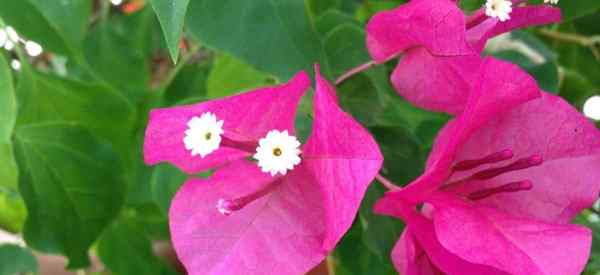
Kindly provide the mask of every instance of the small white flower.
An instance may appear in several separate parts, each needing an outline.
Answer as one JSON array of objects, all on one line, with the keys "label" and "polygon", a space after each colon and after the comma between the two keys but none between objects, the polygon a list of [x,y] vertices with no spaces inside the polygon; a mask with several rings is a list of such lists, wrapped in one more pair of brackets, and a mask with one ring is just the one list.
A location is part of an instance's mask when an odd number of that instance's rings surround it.
[{"label": "small white flower", "polygon": [[17,33],[14,28],[10,27],[12,26],[7,26],[6,29],[5,29],[9,39],[13,42],[19,42],[20,39]]},{"label": "small white flower", "polygon": [[8,37],[6,31],[4,29],[0,29],[0,48],[4,47],[4,45],[7,41]]},{"label": "small white flower", "polygon": [[558,4],[559,0],[544,0],[544,3],[549,3],[554,5]]},{"label": "small white flower", "polygon": [[209,112],[205,112],[199,117],[194,116],[187,124],[188,128],[185,132],[185,136],[183,140],[186,149],[191,151],[191,155],[194,156],[199,154],[202,158],[219,148],[221,141],[221,136],[223,133],[223,120],[218,121],[215,115]]},{"label": "small white flower", "polygon": [[8,51],[10,51],[14,49],[15,45],[11,40],[6,40],[4,44],[4,48]]},{"label": "small white flower", "polygon": [[11,62],[11,66],[15,71],[19,71],[21,68],[21,64],[19,60],[13,59]]},{"label": "small white flower", "polygon": [[43,51],[43,49],[41,45],[33,41],[27,41],[25,44],[25,49],[28,54],[32,57],[35,57],[40,55]]},{"label": "small white flower", "polygon": [[502,22],[506,21],[506,20],[510,19],[510,14],[512,10],[512,2],[509,0],[487,0],[487,1],[485,5],[486,7],[485,14],[490,17],[497,18]]},{"label": "small white flower", "polygon": [[294,166],[299,164],[301,160],[299,156],[301,152],[299,148],[301,144],[295,136],[290,136],[286,129],[282,132],[275,130],[270,130],[265,137],[259,140],[259,145],[256,150],[256,153],[253,157],[258,160],[258,164],[262,171],[266,173],[270,173],[273,177],[278,173],[285,175],[288,170],[292,170]]}]

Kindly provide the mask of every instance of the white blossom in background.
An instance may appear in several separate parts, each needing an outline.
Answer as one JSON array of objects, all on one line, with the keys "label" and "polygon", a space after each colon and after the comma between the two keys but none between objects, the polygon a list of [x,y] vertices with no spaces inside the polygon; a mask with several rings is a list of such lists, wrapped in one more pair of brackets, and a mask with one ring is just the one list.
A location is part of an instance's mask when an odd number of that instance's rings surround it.
[{"label": "white blossom in background", "polygon": [[544,3],[549,3],[554,5],[558,4],[559,0],[544,0]]},{"label": "white blossom in background", "polygon": [[11,40],[7,40],[4,45],[4,49],[8,51],[12,51],[14,49],[15,45]]},{"label": "white blossom in background", "polygon": [[290,136],[286,129],[282,132],[276,130],[272,130],[267,133],[266,137],[259,139],[259,145],[256,150],[256,153],[253,157],[258,161],[258,165],[264,173],[270,173],[272,177],[278,173],[285,175],[288,170],[292,170],[294,166],[299,164],[301,160],[299,156],[301,152],[299,148],[301,144],[295,136]]},{"label": "white blossom in background", "polygon": [[5,43],[7,42],[8,38],[6,31],[4,29],[0,29],[0,48],[4,47]]},{"label": "white blossom in background", "polygon": [[487,0],[485,7],[486,7],[485,12],[486,15],[493,18],[498,18],[502,22],[510,19],[510,14],[512,11],[512,2],[509,0]]},{"label": "white blossom in background", "polygon": [[587,99],[583,107],[583,112],[585,116],[593,120],[600,120],[600,96],[596,95]]},{"label": "white blossom in background", "polygon": [[11,62],[11,66],[14,70],[19,71],[21,68],[21,64],[19,60],[13,59]]},{"label": "white blossom in background", "polygon": [[110,1],[113,5],[118,6],[121,4],[122,4],[123,1],[121,0],[110,0]]},{"label": "white blossom in background", "polygon": [[27,41],[25,44],[25,49],[28,55],[35,57],[39,56],[43,51],[43,49],[41,45],[33,41]]}]

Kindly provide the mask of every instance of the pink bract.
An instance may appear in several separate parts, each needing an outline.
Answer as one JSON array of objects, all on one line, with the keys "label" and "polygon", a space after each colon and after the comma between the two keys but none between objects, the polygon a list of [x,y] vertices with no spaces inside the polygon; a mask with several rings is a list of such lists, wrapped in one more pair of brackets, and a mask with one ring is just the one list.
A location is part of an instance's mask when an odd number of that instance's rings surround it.
[{"label": "pink bract", "polygon": [[479,20],[467,23],[463,14],[453,0],[413,0],[395,9],[378,13],[367,24],[367,46],[372,57],[378,64],[402,54],[400,61],[391,77],[391,81],[399,94],[415,105],[429,110],[445,112],[458,115],[463,109],[471,89],[471,83],[475,83],[481,60],[481,54],[487,40],[497,35],[516,29],[534,25],[546,24],[560,21],[560,9],[545,6],[515,7],[511,13],[511,19],[503,23],[496,19],[483,17]]},{"label": "pink bract", "polygon": [[[600,170],[600,130],[561,98],[544,92],[540,93],[533,79],[514,65],[489,58],[483,61],[477,83],[469,96],[464,112],[448,123],[439,133],[431,152],[424,174],[400,191],[389,192],[376,205],[377,212],[402,218],[408,223],[407,231],[393,253],[397,267],[403,270],[418,270],[414,274],[436,274],[429,271],[437,269],[449,274],[581,274],[589,255],[592,233],[584,227],[568,224],[581,210],[591,206],[600,192]],[[472,271],[483,266],[497,271],[485,273]],[[424,202],[427,210],[417,214],[415,206]],[[426,253],[427,261],[416,257],[417,253]]]},{"label": "pink bract", "polygon": [[269,130],[277,129],[281,131],[286,130],[293,135],[296,110],[301,98],[310,86],[310,80],[306,72],[300,72],[287,83],[278,86],[262,88],[252,91],[216,100],[212,100],[192,105],[155,109],[151,111],[145,137],[144,148],[144,157],[146,164],[152,165],[162,162],[169,162],[189,174],[200,172],[240,159],[250,156],[250,152],[222,145],[219,149],[204,158],[191,155],[190,151],[186,150],[183,141],[188,121],[195,116],[200,116],[205,112],[210,112],[216,115],[218,120],[223,120],[224,137],[239,143],[246,143],[253,144],[266,135]]},{"label": "pink bract", "polygon": [[[245,160],[232,162],[220,168],[209,179],[192,179],[185,183],[174,198],[170,211],[170,225],[174,246],[178,255],[190,274],[303,274],[322,261],[352,224],[367,187],[381,167],[383,158],[376,143],[367,131],[339,108],[334,88],[321,76],[317,65],[316,70],[316,90],[313,104],[315,115],[312,132],[302,150],[302,162],[285,176],[272,177],[268,174],[262,173],[255,163]],[[221,199],[253,198],[229,215],[223,215],[217,211],[217,204]]]}]

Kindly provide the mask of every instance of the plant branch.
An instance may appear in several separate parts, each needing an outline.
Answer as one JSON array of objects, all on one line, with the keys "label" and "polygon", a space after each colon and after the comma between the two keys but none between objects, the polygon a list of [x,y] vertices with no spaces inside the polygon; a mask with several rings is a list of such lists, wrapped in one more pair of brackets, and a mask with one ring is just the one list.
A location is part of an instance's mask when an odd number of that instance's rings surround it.
[{"label": "plant branch", "polygon": [[554,40],[564,42],[577,44],[581,46],[589,48],[592,52],[597,60],[600,61],[600,51],[597,46],[600,46],[600,35],[592,36],[586,36],[575,33],[565,33],[557,31],[546,29],[542,29],[538,32],[542,35]]},{"label": "plant branch", "polygon": [[399,190],[402,188],[397,185],[380,174],[377,174],[375,177],[377,180],[378,181],[390,191],[394,191]]},{"label": "plant branch", "polygon": [[197,44],[192,46],[188,52],[183,55],[177,64],[169,73],[165,78],[163,82],[159,85],[158,90],[160,91],[164,91],[173,81],[177,75],[186,64],[191,60],[201,47],[199,47],[201,46]]},{"label": "plant branch", "polygon": [[336,86],[340,84],[347,79],[355,75],[368,69],[372,66],[375,65],[375,61],[370,61],[349,70],[340,76],[335,82]]}]

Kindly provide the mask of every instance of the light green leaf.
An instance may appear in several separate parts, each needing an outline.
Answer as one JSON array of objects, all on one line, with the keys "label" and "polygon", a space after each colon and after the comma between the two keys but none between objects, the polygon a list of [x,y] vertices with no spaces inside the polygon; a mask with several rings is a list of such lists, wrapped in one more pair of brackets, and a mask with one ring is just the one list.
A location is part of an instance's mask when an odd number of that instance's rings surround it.
[{"label": "light green leaf", "polygon": [[89,266],[88,249],[104,229],[118,214],[124,201],[124,177],[118,156],[109,144],[103,142],[81,126],[71,123],[52,122],[29,125],[18,127],[15,133],[16,158],[20,169],[19,186],[28,210],[28,214],[23,233],[28,245],[41,251],[66,255],[69,260],[68,268],[80,268]]},{"label": "light green leaf", "polygon": [[232,95],[244,91],[251,90],[256,88],[275,84],[276,80],[271,76],[265,73],[260,72],[249,65],[231,56],[224,54],[218,56],[214,62],[213,67],[207,79],[207,94],[209,98],[217,98]]},{"label": "light green leaf", "polygon": [[14,159],[11,139],[16,120],[17,112],[17,105],[10,70],[6,61],[2,55],[0,55],[0,164],[0,187],[15,189],[17,184],[18,171]]},{"label": "light green leaf", "polygon": [[86,32],[92,8],[92,1],[86,0],[63,0],[59,1],[37,0],[0,0],[0,16],[4,19],[6,24],[14,26],[14,28],[28,39],[36,41],[53,52],[68,55],[78,54],[81,53],[82,42]]},{"label": "light green leaf", "polygon": [[272,74],[283,82],[290,78],[300,70],[312,71],[313,63],[321,63],[323,71],[327,73],[328,69],[323,48],[309,17],[305,1],[301,0],[257,0],[249,1],[227,0],[198,0],[190,2],[187,18],[187,26],[196,37],[208,47],[228,53],[242,60],[257,69]]},{"label": "light green leaf", "polygon": [[177,63],[179,52],[179,45],[183,29],[185,15],[188,7],[189,0],[152,0],[150,1],[161,24],[164,36],[172,59],[174,63]]},{"label": "light green leaf", "polygon": [[27,249],[14,245],[0,245],[0,275],[14,275],[28,273],[37,273],[38,269],[37,261],[31,252]]}]

